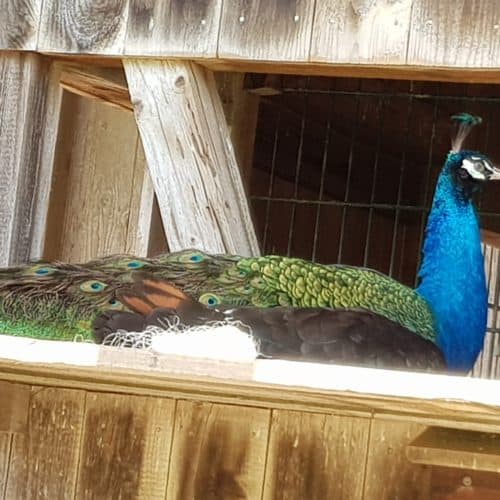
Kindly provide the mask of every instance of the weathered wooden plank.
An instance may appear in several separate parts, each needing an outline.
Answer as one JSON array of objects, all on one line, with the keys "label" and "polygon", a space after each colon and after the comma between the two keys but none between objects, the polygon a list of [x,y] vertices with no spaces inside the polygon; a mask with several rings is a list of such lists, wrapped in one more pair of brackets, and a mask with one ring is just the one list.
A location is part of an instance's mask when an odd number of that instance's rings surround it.
[{"label": "weathered wooden plank", "polygon": [[27,434],[16,434],[13,439],[7,483],[6,498],[10,499],[33,498],[74,498],[78,466],[79,446],[83,420],[85,392],[81,391],[56,388],[35,388],[32,395]]},{"label": "weathered wooden plank", "polygon": [[[148,169],[144,151],[139,136],[136,145],[134,167],[132,183],[132,190],[129,209],[129,222],[127,232],[127,238],[125,252],[131,254],[139,256],[145,256],[150,255],[150,250],[151,242],[162,235],[164,240],[164,232],[160,221],[160,226],[156,225],[154,220],[155,198],[154,189]],[[161,251],[164,252],[168,250],[162,246]]]},{"label": "weathered wooden plank", "polygon": [[251,2],[244,0],[236,0],[229,2],[224,2],[223,6],[218,51],[219,57],[224,57],[248,59],[271,61],[307,61],[309,55],[315,0],[295,0],[291,1],[275,0],[258,0]]},{"label": "weathered wooden plank", "polygon": [[158,201],[169,247],[173,251],[188,247],[196,247],[211,252],[225,252],[249,255],[259,253],[258,245],[242,183],[213,75],[197,65],[180,61],[143,61],[127,59],[124,64],[141,137]]},{"label": "weathered wooden plank", "polygon": [[45,100],[44,120],[41,126],[41,136],[38,143],[30,145],[30,147],[38,147],[40,152],[37,173],[37,183],[34,195],[32,226],[30,238],[30,259],[37,260],[42,258],[45,238],[51,190],[54,161],[56,151],[63,90],[59,84],[60,74],[60,64],[52,62],[48,75],[48,79]]},{"label": "weathered wooden plank", "polygon": [[76,497],[89,499],[128,498],[163,499],[165,495],[175,404],[174,400],[109,394],[89,393],[87,397],[84,431],[81,445],[80,468]]},{"label": "weathered wooden plank", "polygon": [[430,427],[423,432],[406,447],[406,457],[414,463],[496,472],[500,472],[500,434],[485,433],[434,427]]},{"label": "weathered wooden plank", "polygon": [[2,403],[0,406],[0,432],[25,432],[27,427],[28,411],[31,392],[30,386],[20,384],[16,384],[0,381],[0,400]]},{"label": "weathered wooden plank", "polygon": [[456,469],[448,467],[432,467],[430,491],[427,498],[430,500],[498,500],[500,497],[500,475],[492,472],[483,472],[472,470]]},{"label": "weathered wooden plank", "polygon": [[413,0],[402,0],[398,1],[386,0],[375,2],[371,0],[329,0],[316,2],[316,10],[313,27],[310,61],[332,63],[347,63],[351,64],[364,63],[405,64],[411,10]]},{"label": "weathered wooden plank", "polygon": [[0,58],[0,80],[2,84],[0,88],[0,259],[0,266],[28,260],[30,253],[30,238],[32,229],[34,200],[37,187],[38,168],[40,161],[41,138],[45,120],[45,105],[47,85],[48,64],[39,56],[30,54],[12,53],[1,53]]},{"label": "weathered wooden plank", "polygon": [[191,498],[198,500],[222,498],[226,500],[247,498],[256,499],[261,497],[270,417],[270,410],[183,401],[179,401],[177,405],[171,463],[166,498],[181,500]]},{"label": "weathered wooden plank", "polygon": [[42,0],[0,0],[0,49],[33,50],[36,48],[37,34]]},{"label": "weathered wooden plank", "polygon": [[55,52],[117,55],[121,55],[123,51],[128,11],[128,0],[108,0],[104,2],[98,2],[87,0],[52,0],[44,3],[41,15],[37,50],[41,52]]},{"label": "weathered wooden plank", "polygon": [[389,421],[408,421],[461,429],[500,433],[500,395],[498,391],[498,381],[459,376],[437,375],[274,360],[258,360],[251,362],[216,361],[186,356],[160,355],[145,351],[127,350],[89,344],[79,345],[75,343],[36,340],[3,335],[0,339],[2,358],[0,362],[0,380],[19,383],[32,383],[115,393],[168,397],[180,397],[227,404],[323,413],[331,413],[362,417],[374,416]]},{"label": "weathered wooden plank", "polygon": [[[138,202],[134,198],[141,195],[141,180],[144,176],[144,162],[136,161],[139,138],[134,118],[131,113],[65,92],[63,100],[61,122],[58,145],[54,168],[55,172],[49,211],[44,258],[81,262],[99,256],[115,253],[123,253],[126,249],[144,254],[146,245],[137,241],[139,211],[130,207]],[[130,244],[131,240],[140,243],[137,248]]]},{"label": "weathered wooden plank", "polygon": [[299,500],[307,498],[337,498],[345,500],[361,499],[363,492],[363,476],[366,460],[370,420],[361,418],[273,410],[271,430],[266,470],[264,499],[274,499]]},{"label": "weathered wooden plank", "polygon": [[12,434],[4,432],[0,432],[0,498],[5,499],[6,497],[6,492],[7,478],[9,466],[9,462],[12,439]]},{"label": "weathered wooden plank", "polygon": [[130,7],[126,40],[125,45],[125,55],[155,55],[195,57],[216,57],[218,35],[222,4],[222,0],[166,0],[159,2],[148,0],[130,0]]},{"label": "weathered wooden plank", "polygon": [[60,84],[64,89],[85,97],[93,98],[124,110],[131,111],[133,110],[125,78],[122,71],[109,69],[73,67],[63,67],[60,76]]},{"label": "weathered wooden plank", "polygon": [[230,130],[231,138],[242,177],[247,188],[249,189],[253,166],[253,158],[255,137],[258,117],[259,101],[259,96],[251,93],[244,89],[245,73],[215,73],[215,77],[218,84],[218,89],[224,109],[226,119]]},{"label": "weathered wooden plank", "polygon": [[451,2],[437,2],[433,0],[420,0],[414,3],[411,21],[409,45],[407,64],[414,65],[452,66],[457,67],[480,68],[498,68],[500,59],[500,3],[496,0],[459,0]]},{"label": "weathered wooden plank", "polygon": [[366,466],[366,472],[364,492],[364,498],[382,500],[387,500],[398,498],[409,500],[423,500],[428,498],[429,478],[429,471],[419,465],[408,462],[405,455],[405,447],[424,429],[422,425],[411,423],[375,419],[372,423],[368,448],[368,458]]}]

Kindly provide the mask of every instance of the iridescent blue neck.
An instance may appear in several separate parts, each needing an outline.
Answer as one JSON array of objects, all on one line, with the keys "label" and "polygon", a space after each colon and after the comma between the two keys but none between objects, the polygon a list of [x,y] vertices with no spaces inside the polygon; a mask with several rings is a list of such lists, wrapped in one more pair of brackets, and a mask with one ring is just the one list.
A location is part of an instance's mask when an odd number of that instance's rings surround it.
[{"label": "iridescent blue neck", "polygon": [[422,263],[419,273],[421,280],[417,290],[428,302],[435,316],[438,335],[437,342],[443,353],[450,368],[466,371],[472,367],[482,347],[486,328],[487,308],[487,293],[477,216],[472,202],[453,182],[449,156],[438,181],[432,207],[427,224]]}]

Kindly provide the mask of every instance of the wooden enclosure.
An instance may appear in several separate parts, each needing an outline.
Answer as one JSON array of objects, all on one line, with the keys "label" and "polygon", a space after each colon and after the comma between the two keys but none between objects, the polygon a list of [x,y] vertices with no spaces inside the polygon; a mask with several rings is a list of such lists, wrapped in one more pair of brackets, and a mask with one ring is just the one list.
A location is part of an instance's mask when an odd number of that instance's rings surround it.
[{"label": "wooden enclosure", "polygon": [[[321,260],[371,265],[412,284],[428,195],[417,184],[431,184],[449,140],[440,124],[456,103],[488,115],[489,131],[472,139],[499,162],[496,103],[500,96],[500,3],[496,0],[272,0],[266,1],[0,0],[0,266],[41,258],[80,261],[113,253],[148,255],[189,247],[248,255],[270,250]],[[261,360],[245,363],[171,357],[78,343],[60,344],[0,337],[0,498],[280,499],[491,499],[500,497],[499,381]],[[481,204],[486,268],[489,281],[489,335],[473,376],[497,377],[500,372],[498,339],[500,295],[498,272],[500,196],[493,190]],[[375,156],[385,160],[378,179],[398,178],[399,184],[383,186],[379,211],[374,178],[352,170],[357,189],[346,195],[335,173],[325,178],[325,130],[341,145],[337,164],[372,165]],[[338,243],[345,219],[358,228],[369,227],[359,205],[369,210],[371,229]],[[288,143],[276,163],[277,115]],[[417,102],[405,116],[392,98]],[[337,103],[334,127],[328,102],[333,84]],[[316,176],[308,185],[299,183],[304,171]],[[418,203],[418,218],[404,210]],[[349,98],[361,102],[354,114]],[[393,253],[395,242],[404,246],[400,254]]]},{"label": "wooden enclosure", "polygon": [[498,382],[468,378],[375,370],[266,360],[247,363],[181,358],[115,348],[10,338],[3,341],[3,359],[0,363],[0,386],[5,403],[1,410],[2,471],[0,489],[6,498],[35,498],[300,499],[307,498],[370,499],[413,499],[472,498],[489,499],[498,497],[500,467]]}]

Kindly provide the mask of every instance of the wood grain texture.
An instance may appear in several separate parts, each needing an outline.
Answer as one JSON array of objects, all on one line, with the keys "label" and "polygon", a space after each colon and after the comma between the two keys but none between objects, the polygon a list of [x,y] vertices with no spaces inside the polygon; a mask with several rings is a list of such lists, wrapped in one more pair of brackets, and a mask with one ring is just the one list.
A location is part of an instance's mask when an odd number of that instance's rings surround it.
[{"label": "wood grain texture", "polygon": [[[153,215],[155,196],[154,189],[148,169],[144,151],[139,137],[136,144],[134,168],[133,175],[131,200],[129,208],[129,219],[127,233],[127,238],[125,252],[131,254],[138,256],[147,256],[152,240],[158,237],[158,233],[163,234],[163,228],[154,225]],[[165,251],[168,249],[164,248],[161,250]]]},{"label": "wood grain texture", "polygon": [[0,49],[33,50],[36,48],[38,26],[40,17],[40,12],[42,0],[0,0]]},{"label": "wood grain texture", "polygon": [[264,499],[300,500],[305,498],[354,500],[362,498],[363,488],[362,479],[366,460],[370,421],[368,419],[296,412],[290,412],[274,410],[273,412],[265,481]]},{"label": "wood grain texture", "polygon": [[[144,162],[136,161],[139,138],[133,114],[72,94],[64,93],[62,112],[48,220],[44,258],[75,262],[82,262],[98,256],[124,252],[127,248],[136,250],[129,242],[134,239],[137,231],[137,219],[131,221],[131,212],[136,218],[140,215],[134,207],[141,192],[138,183],[144,175]],[[143,254],[145,245],[139,245],[138,250]],[[137,178],[136,169],[140,172]]]},{"label": "wood grain texture", "polygon": [[22,433],[26,431],[28,420],[28,411],[31,393],[30,387],[22,384],[15,384],[1,381],[0,384],[0,401],[2,401],[2,405],[0,405],[0,433],[7,432],[13,433],[20,432]]},{"label": "wood grain texture", "polygon": [[496,472],[500,472],[500,434],[484,433],[434,427],[430,427],[423,432],[406,447],[406,457],[414,463],[451,467],[466,469]]},{"label": "wood grain texture", "polygon": [[49,208],[54,162],[57,142],[63,90],[59,84],[61,69],[57,62],[52,62],[49,71],[45,99],[44,120],[41,129],[41,136],[37,145],[40,151],[37,175],[37,180],[32,211],[33,216],[30,240],[30,251],[29,258],[34,261],[42,258],[47,226],[47,219]]},{"label": "wood grain texture", "polygon": [[[10,346],[11,359],[0,359],[0,380],[18,383],[32,383],[115,393],[195,399],[226,404],[322,413],[331,413],[362,417],[375,416],[379,419],[410,422],[486,432],[500,433],[500,395],[497,390],[499,381],[405,372],[392,372],[383,370],[271,360],[257,360],[252,363],[207,360],[201,358],[160,355],[151,352],[128,350],[88,344],[84,347],[67,342],[41,341],[3,335],[0,339],[0,346],[4,352]],[[13,346],[18,356],[12,356]]]},{"label": "wood grain texture", "polygon": [[83,421],[85,394],[83,391],[54,388],[34,388],[29,413],[29,426],[26,434],[16,434],[13,439],[7,485],[6,498],[11,499],[31,498],[58,499],[74,497],[77,476],[79,448]]},{"label": "wood grain texture", "polygon": [[104,69],[84,67],[65,67],[62,68],[59,80],[61,86],[66,90],[82,96],[92,98],[123,110],[129,111],[133,110],[125,78],[121,70]]},{"label": "wood grain texture", "polygon": [[255,137],[257,125],[259,105],[259,96],[251,93],[244,89],[245,73],[214,73],[218,86],[218,90],[223,106],[226,119],[230,132],[232,142],[240,171],[246,188],[249,189],[253,166],[253,160]]},{"label": "wood grain texture", "polygon": [[405,455],[406,446],[425,428],[420,424],[374,419],[372,423],[370,433],[368,458],[366,466],[366,472],[364,492],[364,497],[368,499],[389,500],[399,498],[407,500],[421,500],[428,499],[429,478],[429,471],[419,465],[408,462]]},{"label": "wood grain texture", "polygon": [[406,55],[412,0],[384,0],[380,1],[364,0],[328,0],[317,2],[313,28],[310,60],[315,62],[332,63],[347,63],[351,64],[362,63],[400,64],[406,63]]},{"label": "wood grain texture", "polygon": [[171,464],[166,498],[170,500],[215,500],[256,499],[261,497],[265,463],[265,458],[269,427],[270,411],[261,409],[184,401],[178,401],[177,406]]},{"label": "wood grain texture", "polygon": [[500,59],[500,3],[496,0],[459,0],[451,2],[437,2],[433,0],[420,0],[414,3],[411,24],[407,64],[423,65],[486,68],[498,68]]},{"label": "wood grain texture", "polygon": [[500,497],[500,475],[496,473],[451,468],[447,467],[432,467],[431,476],[431,485],[428,500],[498,500]]},{"label": "wood grain texture", "polygon": [[9,466],[9,462],[12,439],[12,434],[4,432],[0,432],[0,498],[5,499],[6,497],[6,492],[7,478]]},{"label": "wood grain texture", "polygon": [[213,75],[195,64],[178,61],[143,61],[128,59],[124,63],[135,114],[160,210],[170,251],[194,247],[216,253],[224,252],[250,255],[259,253],[257,240],[251,219],[248,205]]},{"label": "wood grain texture", "polygon": [[91,393],[87,395],[84,432],[81,446],[80,469],[77,492],[77,498],[93,499],[126,498],[163,499],[165,495],[175,404],[173,400],[166,399]]},{"label": "wood grain texture", "polygon": [[40,159],[41,136],[44,124],[45,103],[47,84],[48,65],[37,55],[14,53],[0,53],[0,79],[2,83],[0,90],[0,262],[2,266],[28,260],[30,253],[30,242],[33,219],[33,209]]},{"label": "wood grain texture", "polygon": [[37,49],[41,52],[55,52],[118,55],[122,55],[126,28],[128,9],[128,0],[118,0],[97,1],[89,0],[51,0],[45,3],[42,10]]},{"label": "wood grain texture", "polygon": [[311,0],[257,0],[250,2],[246,0],[236,0],[229,2],[224,2],[222,13],[218,52],[219,57],[273,61],[307,61],[309,56],[314,9],[315,2]]},{"label": "wood grain texture", "polygon": [[222,4],[222,0],[166,0],[162,1],[146,0],[130,0],[130,7],[125,48],[125,55],[155,55],[195,57],[216,57],[218,35]]}]

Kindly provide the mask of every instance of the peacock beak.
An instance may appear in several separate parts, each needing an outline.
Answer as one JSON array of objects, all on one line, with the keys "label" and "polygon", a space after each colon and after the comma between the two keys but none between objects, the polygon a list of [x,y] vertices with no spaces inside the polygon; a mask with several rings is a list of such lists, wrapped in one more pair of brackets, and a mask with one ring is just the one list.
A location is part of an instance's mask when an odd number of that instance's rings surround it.
[{"label": "peacock beak", "polygon": [[488,180],[494,180],[492,181],[499,180],[500,180],[500,168],[498,168],[491,164],[489,164],[490,169],[491,173],[489,177],[488,176]]}]

